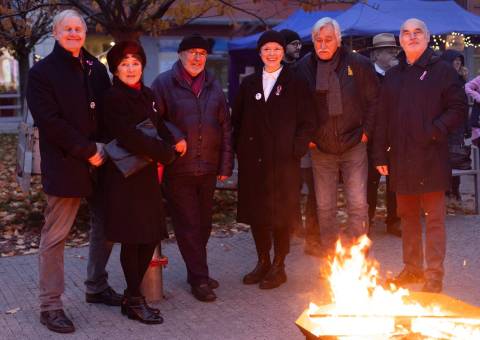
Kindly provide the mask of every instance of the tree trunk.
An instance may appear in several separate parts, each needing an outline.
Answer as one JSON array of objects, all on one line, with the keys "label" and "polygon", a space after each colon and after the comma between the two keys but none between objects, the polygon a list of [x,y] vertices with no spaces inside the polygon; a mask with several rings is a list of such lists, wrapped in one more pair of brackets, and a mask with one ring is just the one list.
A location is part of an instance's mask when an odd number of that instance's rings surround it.
[{"label": "tree trunk", "polygon": [[29,53],[17,53],[17,59],[19,66],[19,92],[20,96],[19,100],[20,108],[20,113],[23,114],[24,103],[25,99],[27,82],[28,78],[28,74],[30,66],[29,59]]},{"label": "tree trunk", "polygon": [[135,41],[139,42],[140,41],[140,37],[143,33],[139,31],[127,31],[113,30],[109,32],[112,36],[113,37],[115,42],[117,43],[123,41]]}]

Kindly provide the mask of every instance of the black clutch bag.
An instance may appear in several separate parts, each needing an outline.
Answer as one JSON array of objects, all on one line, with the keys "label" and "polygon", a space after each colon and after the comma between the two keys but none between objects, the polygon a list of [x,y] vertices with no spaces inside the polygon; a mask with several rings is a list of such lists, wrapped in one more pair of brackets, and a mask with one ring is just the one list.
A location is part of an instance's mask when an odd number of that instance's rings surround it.
[{"label": "black clutch bag", "polygon": [[[121,146],[117,139],[114,139],[105,146],[105,149],[108,155],[118,169],[123,175],[126,178],[136,173],[151,163],[153,160],[145,156],[134,154]],[[161,140],[158,134],[156,127],[150,119],[146,119],[138,124],[136,128],[146,135]]]}]

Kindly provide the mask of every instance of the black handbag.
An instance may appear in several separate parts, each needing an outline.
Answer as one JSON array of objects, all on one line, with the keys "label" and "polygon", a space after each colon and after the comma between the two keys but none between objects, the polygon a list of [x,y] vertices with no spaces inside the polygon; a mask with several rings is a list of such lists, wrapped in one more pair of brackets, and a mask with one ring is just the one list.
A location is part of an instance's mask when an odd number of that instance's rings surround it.
[{"label": "black handbag", "polygon": [[[137,155],[132,153],[121,146],[117,139],[114,139],[105,146],[105,150],[110,158],[126,179],[148,165],[154,161],[145,155]],[[159,136],[156,128],[152,121],[148,118],[137,125],[136,128],[147,136],[161,140]]]},{"label": "black handbag", "polygon": [[464,170],[470,170],[472,162],[470,157],[471,153],[471,146],[463,144],[464,145],[449,145],[449,158],[450,164],[453,169]]}]

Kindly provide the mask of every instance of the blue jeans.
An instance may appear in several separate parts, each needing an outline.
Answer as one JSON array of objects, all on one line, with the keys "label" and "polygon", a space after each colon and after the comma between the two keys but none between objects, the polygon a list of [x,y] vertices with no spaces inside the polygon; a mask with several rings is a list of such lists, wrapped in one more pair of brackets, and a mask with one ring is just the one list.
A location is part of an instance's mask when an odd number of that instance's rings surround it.
[{"label": "blue jeans", "polygon": [[[333,250],[336,241],[339,237],[343,240],[348,242],[366,233],[368,224],[367,184],[368,162],[366,148],[366,144],[360,143],[341,154],[329,154],[315,149],[311,151],[312,159],[312,166],[314,177],[318,219],[322,248],[326,250]],[[337,204],[337,192],[339,169],[342,173],[344,193],[347,203],[347,210],[348,216],[346,228],[340,232],[336,222]]]}]

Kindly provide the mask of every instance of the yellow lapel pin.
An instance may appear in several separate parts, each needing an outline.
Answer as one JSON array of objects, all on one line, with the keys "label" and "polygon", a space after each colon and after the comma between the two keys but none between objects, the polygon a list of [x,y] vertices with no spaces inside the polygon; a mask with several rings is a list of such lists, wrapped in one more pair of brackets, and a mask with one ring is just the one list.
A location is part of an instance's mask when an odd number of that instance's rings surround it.
[{"label": "yellow lapel pin", "polygon": [[351,67],[349,65],[347,68],[347,72],[348,76],[353,76],[353,71]]}]

